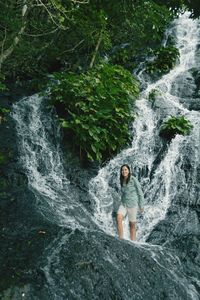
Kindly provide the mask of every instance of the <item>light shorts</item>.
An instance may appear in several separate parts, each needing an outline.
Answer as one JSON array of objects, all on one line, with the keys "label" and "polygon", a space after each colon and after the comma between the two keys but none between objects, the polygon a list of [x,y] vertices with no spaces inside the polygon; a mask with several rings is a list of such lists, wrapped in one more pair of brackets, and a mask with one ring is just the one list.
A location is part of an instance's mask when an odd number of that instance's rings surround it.
[{"label": "light shorts", "polygon": [[138,208],[137,206],[135,207],[129,208],[121,204],[117,212],[117,214],[119,214],[123,215],[124,218],[128,213],[128,218],[129,222],[136,222],[137,212]]}]

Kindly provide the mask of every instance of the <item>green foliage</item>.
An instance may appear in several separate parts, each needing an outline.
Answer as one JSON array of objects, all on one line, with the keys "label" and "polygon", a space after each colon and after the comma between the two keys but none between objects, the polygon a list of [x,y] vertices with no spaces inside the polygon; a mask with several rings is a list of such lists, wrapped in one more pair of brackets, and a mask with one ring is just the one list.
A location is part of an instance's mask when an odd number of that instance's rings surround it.
[{"label": "green foliage", "polygon": [[50,87],[51,102],[56,105],[58,111],[64,108],[64,114],[60,112],[60,117],[61,125],[71,137],[74,145],[80,149],[81,153],[86,154],[89,160],[101,160],[117,152],[120,148],[126,144],[129,137],[128,129],[129,123],[134,119],[130,109],[139,93],[139,88],[138,83],[130,73],[121,67],[107,64],[100,64],[93,69],[79,75],[72,73],[57,73],[53,76],[58,82]]},{"label": "green foliage", "polygon": [[[0,178],[0,191],[3,191],[7,188],[8,184],[5,179],[6,178]],[[0,152],[0,166],[2,163],[2,157]],[[5,191],[4,193],[0,193],[0,197],[3,196],[4,196]]]},{"label": "green foliage", "polygon": [[9,113],[10,111],[10,109],[5,109],[7,108],[0,107],[0,113],[1,115],[5,115]]},{"label": "green foliage", "polygon": [[[16,38],[20,40],[3,64],[2,68],[7,77],[11,77],[23,79],[30,79],[61,70],[80,71],[88,69],[95,51],[95,62],[97,65],[105,54],[110,55],[112,64],[121,64],[131,70],[135,65],[135,60],[138,55],[147,53],[148,49],[155,49],[162,40],[164,32],[174,16],[175,16],[185,7],[189,7],[194,15],[198,15],[198,1],[180,0],[152,0],[148,1],[142,0],[125,0],[98,0],[88,1],[56,0],[26,1],[27,9],[26,17],[23,21],[22,14],[25,2],[20,1],[17,5],[11,0],[0,2],[1,20],[1,25],[0,38],[2,42],[2,53],[7,51],[13,44]],[[117,47],[117,51],[112,50]],[[124,48],[125,44],[129,46]]]},{"label": "green foliage", "polygon": [[7,163],[8,159],[8,158],[4,153],[0,152],[0,165],[2,165],[6,163]]},{"label": "green foliage", "polygon": [[10,109],[5,109],[7,108],[0,107],[0,124],[4,121],[6,121],[6,116],[10,111]]},{"label": "green foliage", "polygon": [[122,47],[116,47],[110,56],[110,60],[113,64],[117,64],[122,66],[131,71],[135,68],[137,64],[136,63],[134,59],[134,55],[135,56],[137,52],[136,51],[132,45],[126,45]]},{"label": "green foliage", "polygon": [[149,101],[154,102],[155,101],[157,96],[161,93],[160,90],[154,89],[152,90],[151,91],[148,96]]},{"label": "green foliage", "polygon": [[147,64],[146,71],[147,73],[156,74],[164,74],[170,71],[175,65],[180,54],[179,55],[179,51],[176,47],[170,46],[168,47],[162,47],[157,50],[154,52],[155,58],[152,62],[148,62]]},{"label": "green foliage", "polygon": [[156,43],[162,40],[164,31],[171,20],[171,14],[167,8],[163,5],[158,5],[153,1],[122,1],[113,3],[113,1],[109,1],[105,8],[108,13],[112,18],[112,22],[110,25],[112,29],[111,34],[111,39],[114,43],[113,44],[117,45],[127,43],[133,46],[132,50],[143,49]]},{"label": "green foliage", "polygon": [[[58,0],[37,1],[33,0],[31,4],[27,2],[28,11],[26,19],[24,23],[25,27],[23,33],[19,37],[20,40],[12,53],[3,65],[3,70],[7,76],[19,77],[21,79],[29,79],[53,72],[63,69],[77,72],[88,69],[95,52],[95,62],[97,65],[105,54],[110,54],[113,48],[127,43],[131,46],[113,55],[112,64],[120,64],[130,69],[134,67],[133,58],[142,52],[145,53],[149,47],[153,48],[163,39],[163,34],[172,18],[171,12],[163,5],[158,5],[154,1],[110,0],[79,1],[79,2],[68,0],[64,1]],[[0,35],[1,41],[5,41],[4,46],[4,50],[9,49],[22,27],[22,9],[24,4],[21,0],[17,6],[10,0],[5,2],[0,3],[1,19],[1,26],[7,31],[1,30]]]},{"label": "green foliage", "polygon": [[0,91],[5,91],[6,89],[6,85],[2,82],[0,80]]},{"label": "green foliage", "polygon": [[5,76],[4,75],[0,73],[0,91],[4,91],[8,89],[7,88],[4,82],[5,78]]},{"label": "green foliage", "polygon": [[188,120],[183,116],[175,117],[177,116],[173,116],[168,119],[168,120],[164,122],[160,129],[160,135],[164,137],[169,140],[175,136],[176,134],[187,135],[193,127],[189,120]]},{"label": "green foliage", "polygon": [[128,47],[118,47],[117,49],[113,51],[112,57],[112,61],[117,64],[125,64],[129,61],[130,57],[129,55],[130,49],[129,51]]},{"label": "green foliage", "polygon": [[131,70],[136,66],[136,62],[137,56],[143,55],[147,54],[148,50],[156,47],[156,45],[162,41],[164,33],[172,18],[171,12],[163,5],[158,5],[153,1],[139,1],[131,2],[129,1],[120,8],[120,6],[117,1],[118,11],[116,8],[116,14],[111,19],[115,21],[111,24],[112,28],[111,35],[112,44],[117,46],[111,54],[111,61],[115,64],[119,64]]}]

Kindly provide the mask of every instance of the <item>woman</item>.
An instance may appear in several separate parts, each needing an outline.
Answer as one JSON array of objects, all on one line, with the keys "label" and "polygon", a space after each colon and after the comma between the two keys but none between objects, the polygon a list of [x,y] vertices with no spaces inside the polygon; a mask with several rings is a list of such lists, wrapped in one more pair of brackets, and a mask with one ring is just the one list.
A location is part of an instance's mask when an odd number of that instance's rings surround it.
[{"label": "woman", "polygon": [[122,192],[121,199],[121,204],[118,210],[117,215],[117,226],[119,238],[122,239],[123,237],[123,226],[122,222],[124,217],[128,214],[129,223],[130,229],[130,239],[132,240],[136,240],[136,219],[138,207],[142,213],[144,210],[143,206],[144,204],[144,197],[140,185],[138,181],[130,172],[130,167],[126,164],[125,164],[121,166],[120,170],[120,174],[121,192]]}]

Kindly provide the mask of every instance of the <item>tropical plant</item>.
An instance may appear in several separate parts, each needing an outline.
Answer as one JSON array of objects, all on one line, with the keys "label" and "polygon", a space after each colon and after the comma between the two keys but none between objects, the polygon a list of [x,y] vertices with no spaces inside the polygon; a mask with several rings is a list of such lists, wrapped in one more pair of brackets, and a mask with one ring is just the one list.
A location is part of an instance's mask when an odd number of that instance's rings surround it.
[{"label": "tropical plant", "polygon": [[180,56],[179,51],[176,47],[172,46],[167,46],[169,47],[162,47],[155,51],[154,53],[155,57],[153,61],[147,63],[146,71],[147,73],[156,74],[164,74],[170,71],[175,65],[179,56]]},{"label": "tropical plant", "polygon": [[157,96],[161,94],[161,91],[157,89],[152,89],[149,94],[148,96],[149,102],[150,100],[153,104],[154,102],[155,101]]},{"label": "tropical plant", "polygon": [[6,116],[10,111],[10,109],[5,109],[7,108],[0,107],[0,124],[4,121],[6,121]]},{"label": "tropical plant", "polygon": [[0,152],[0,165],[6,164],[4,163],[7,162],[7,159],[4,153]]},{"label": "tropical plant", "polygon": [[0,73],[0,91],[4,91],[8,89],[7,88],[4,82],[5,78],[5,76],[4,75]]},{"label": "tropical plant", "polygon": [[89,160],[100,160],[108,157],[117,152],[120,148],[126,144],[129,138],[128,127],[133,118],[131,110],[135,100],[139,93],[139,85],[135,78],[126,70],[120,66],[116,66],[107,64],[100,64],[93,69],[79,75],[72,73],[58,73],[54,74],[54,79],[57,80],[57,84],[52,84],[50,88],[50,93],[51,103],[56,106],[60,118],[61,126],[63,127],[75,146],[79,148],[82,158],[86,155]]},{"label": "tropical plant", "polygon": [[[128,52],[122,51],[113,60],[113,64],[118,63],[132,68],[132,58],[141,53],[145,53],[148,47],[154,48],[162,40],[164,32],[172,19],[171,11],[164,5],[158,5],[154,1],[110,0],[92,0],[94,1],[82,0],[78,1],[74,0],[41,0],[21,1],[16,5],[14,0],[9,0],[0,3],[1,19],[1,25],[0,38],[2,42],[0,57],[0,66],[7,77],[11,77],[23,79],[31,79],[35,77],[42,77],[46,74],[61,70],[79,71],[90,68],[94,65],[99,63],[102,58],[105,54],[110,55],[114,47],[120,47],[125,44],[129,43]],[[131,60],[129,63],[129,56]]]},{"label": "tropical plant", "polygon": [[185,135],[189,134],[190,131],[193,127],[189,120],[188,120],[183,116],[171,116],[168,120],[163,123],[160,129],[160,135],[165,138],[169,140],[171,140],[176,134]]}]

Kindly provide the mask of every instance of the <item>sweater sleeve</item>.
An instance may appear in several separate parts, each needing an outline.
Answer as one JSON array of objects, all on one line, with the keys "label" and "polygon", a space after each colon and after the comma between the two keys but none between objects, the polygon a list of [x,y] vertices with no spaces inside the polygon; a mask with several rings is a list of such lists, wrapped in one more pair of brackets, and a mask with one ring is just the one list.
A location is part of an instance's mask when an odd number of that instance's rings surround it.
[{"label": "sweater sleeve", "polygon": [[144,207],[144,201],[145,203],[143,192],[141,188],[141,186],[138,180],[136,179],[138,178],[133,178],[135,179],[135,183],[138,195],[139,201],[139,203],[138,204],[140,209]]}]

